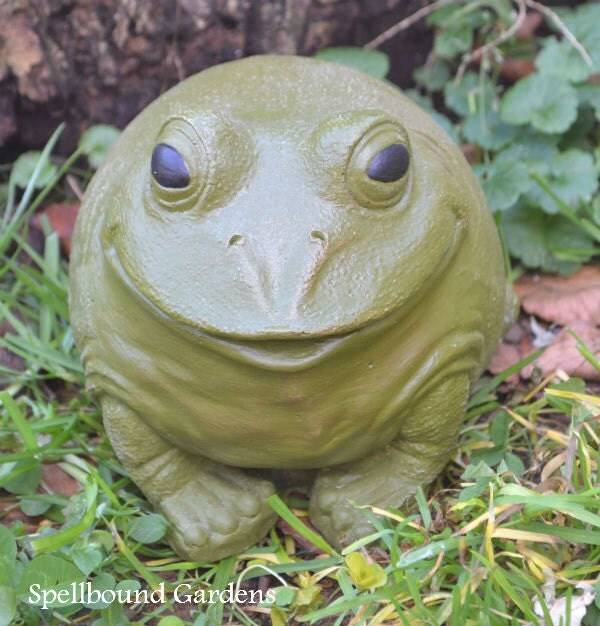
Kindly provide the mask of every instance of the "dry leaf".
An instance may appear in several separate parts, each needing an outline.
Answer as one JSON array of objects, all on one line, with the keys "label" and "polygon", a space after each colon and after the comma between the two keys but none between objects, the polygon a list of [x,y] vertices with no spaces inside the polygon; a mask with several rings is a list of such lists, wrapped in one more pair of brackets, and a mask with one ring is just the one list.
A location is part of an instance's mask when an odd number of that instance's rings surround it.
[{"label": "dry leaf", "polygon": [[[572,596],[568,604],[566,597],[557,598],[551,597],[546,599],[546,605],[551,620],[550,624],[543,619],[540,621],[540,626],[557,626],[560,624],[570,624],[570,626],[580,626],[583,619],[587,612],[587,607],[594,602],[595,596],[595,592],[593,586],[584,582],[580,582],[574,587],[583,591],[581,594]],[[544,618],[544,611],[538,598],[534,602],[534,610],[537,616]]]},{"label": "dry leaf", "polygon": [[521,302],[522,308],[528,313],[548,321],[566,325],[578,320],[582,320],[600,325],[600,266],[586,266],[567,277],[534,274],[524,276],[515,283],[515,290]]},{"label": "dry leaf", "polygon": [[[558,369],[565,371],[570,376],[576,376],[591,381],[600,381],[600,373],[582,356],[577,347],[575,338],[568,332],[568,328],[572,329],[582,340],[591,351],[600,359],[600,328],[586,321],[576,321],[559,331],[554,340],[540,357],[520,371],[520,377],[526,380],[530,379],[535,369],[539,370],[542,377],[546,377]],[[491,360],[488,370],[495,375],[532,353],[536,350],[532,340],[534,333],[530,332],[521,335],[511,341],[504,340],[499,345]],[[512,328],[510,333],[515,335],[515,326],[522,331],[523,320]],[[517,383],[518,377],[514,375],[508,378],[508,382]]]},{"label": "dry leaf", "polygon": [[[529,329],[529,323],[525,320],[518,320],[506,334],[502,341],[497,347],[494,353],[487,369],[494,375],[498,374],[536,350],[532,342],[532,334]],[[518,382],[519,377],[518,373],[509,377],[507,381],[514,384]]]},{"label": "dry leaf", "polygon": [[[71,241],[74,225],[80,206],[78,203],[68,204],[57,204],[50,205],[46,208],[42,212],[47,218],[53,231],[58,234],[64,251],[68,256],[70,253],[71,245]],[[33,219],[33,224],[38,230],[42,230],[41,219],[40,215],[36,214]]]},{"label": "dry leaf", "polygon": [[45,484],[54,493],[64,494],[68,496],[72,496],[81,491],[81,486],[74,478],[61,469],[59,465],[55,463],[45,463],[42,464],[42,479]]},{"label": "dry leaf", "polygon": [[[525,378],[530,378],[534,367],[540,370],[543,378],[558,369],[562,369],[570,376],[580,377],[589,380],[600,380],[600,372],[593,367],[583,356],[579,351],[576,344],[576,339],[568,332],[568,328],[564,328],[557,335],[554,341],[538,359],[522,370],[521,375]],[[584,321],[577,321],[568,326],[579,336],[589,349],[595,354],[596,358],[600,359],[600,329],[592,324]]]}]

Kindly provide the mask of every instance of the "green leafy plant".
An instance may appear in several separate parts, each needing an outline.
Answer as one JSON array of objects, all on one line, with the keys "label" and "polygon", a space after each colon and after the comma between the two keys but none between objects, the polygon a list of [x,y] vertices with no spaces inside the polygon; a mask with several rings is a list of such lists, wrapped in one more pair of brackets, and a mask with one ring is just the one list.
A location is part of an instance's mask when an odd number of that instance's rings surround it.
[{"label": "green leafy plant", "polygon": [[[554,13],[538,3],[517,2],[518,13],[513,13],[513,4],[507,0],[484,1],[456,2],[432,12],[427,21],[435,28],[434,50],[425,66],[415,72],[418,101],[433,109],[433,102],[443,102],[448,125],[453,124],[458,142],[474,146],[475,170],[480,179],[504,236],[509,253],[526,267],[564,273],[572,271],[599,252],[600,232],[598,182],[600,162],[597,146],[600,129],[600,86],[589,79],[600,72],[600,40],[597,26],[600,22],[600,4],[588,2],[575,9],[557,9]],[[514,36],[523,21],[528,3],[535,10],[543,10],[549,27],[555,35],[519,41]],[[503,64],[508,57],[533,60],[532,72],[508,86],[502,75]]]}]

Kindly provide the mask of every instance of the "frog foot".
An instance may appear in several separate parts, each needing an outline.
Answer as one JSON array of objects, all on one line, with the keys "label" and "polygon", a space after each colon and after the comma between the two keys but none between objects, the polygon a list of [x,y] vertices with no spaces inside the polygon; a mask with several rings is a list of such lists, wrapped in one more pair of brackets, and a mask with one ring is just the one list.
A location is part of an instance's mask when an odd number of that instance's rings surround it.
[{"label": "frog foot", "polygon": [[318,529],[339,548],[376,531],[363,509],[371,506],[381,508],[399,508],[407,505],[419,487],[431,481],[442,468],[446,460],[445,448],[439,455],[431,454],[436,447],[410,445],[406,442],[397,441],[360,461],[321,470],[313,486],[309,511],[311,519]]},{"label": "frog foot", "polygon": [[243,550],[264,536],[275,521],[276,515],[265,500],[275,492],[275,486],[269,481],[253,476],[241,469],[228,466],[199,455],[190,454],[174,446],[161,437],[125,404],[107,395],[101,399],[105,426],[117,455],[132,478],[156,509],[160,511],[170,523],[169,540],[174,550],[184,559],[199,561],[214,561]]},{"label": "frog foot", "polygon": [[242,470],[224,467],[219,476],[213,475],[207,477],[205,471],[194,473],[191,467],[188,471],[188,479],[178,490],[161,498],[155,505],[172,525],[168,538],[174,550],[183,558],[196,561],[215,561],[234,553],[238,553],[262,538],[273,524],[276,516],[265,500],[276,490],[270,482],[246,477]]},{"label": "frog foot", "polygon": [[311,520],[320,531],[339,549],[362,537],[376,531],[362,506],[387,504],[391,499],[400,504],[403,499],[400,493],[397,498],[390,498],[391,494],[384,492],[391,488],[392,492],[398,491],[396,484],[395,488],[387,481],[383,484],[369,472],[363,472],[350,465],[324,469],[318,475],[312,489],[309,513]]}]

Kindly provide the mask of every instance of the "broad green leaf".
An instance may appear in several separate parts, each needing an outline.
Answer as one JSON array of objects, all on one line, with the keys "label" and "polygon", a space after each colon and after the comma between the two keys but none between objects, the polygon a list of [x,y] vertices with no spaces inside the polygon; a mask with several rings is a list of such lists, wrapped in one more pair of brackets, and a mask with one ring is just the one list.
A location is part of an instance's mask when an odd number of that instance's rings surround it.
[{"label": "broad green leaf", "polygon": [[14,588],[6,586],[0,586],[0,626],[9,626],[13,623],[13,619],[16,613],[16,594]]},{"label": "broad green leaf", "polygon": [[354,552],[349,554],[345,558],[345,562],[352,580],[356,587],[360,590],[366,590],[384,586],[387,581],[387,576],[384,569],[377,563],[369,563],[361,552]]},{"label": "broad green leaf", "polygon": [[438,8],[429,14],[426,19],[426,23],[430,26],[443,26],[448,24],[455,17],[456,13],[456,7],[451,5],[449,6],[445,6]]},{"label": "broad green leaf", "polygon": [[30,517],[33,517],[41,515],[44,513],[52,506],[50,502],[46,502],[44,501],[31,498],[22,498],[19,503],[19,505],[24,514]]},{"label": "broad green leaf", "polygon": [[[574,10],[559,7],[556,11],[562,21],[592,60],[592,66],[588,65],[578,51],[563,37],[558,47],[555,43],[545,44],[543,49],[538,58],[542,57],[542,66],[544,70],[560,74],[573,81],[583,81],[593,74],[600,73],[600,37],[598,37],[598,25],[600,21],[600,5],[596,2],[586,2]],[[544,58],[545,49],[548,44],[551,49],[548,60]],[[553,20],[548,20],[549,27],[559,30]],[[570,77],[565,75],[567,68],[573,73]],[[547,40],[556,42],[556,39],[546,38]]]},{"label": "broad green leaf", "polygon": [[121,134],[120,130],[113,126],[104,124],[99,124],[90,127],[82,134],[78,144],[79,149],[87,156],[91,167],[97,169],[110,149],[115,143]]},{"label": "broad green leaf", "polygon": [[128,591],[133,592],[137,591],[141,588],[141,584],[139,580],[131,579],[126,579],[117,583],[115,590],[122,590],[126,592]]},{"label": "broad green leaf", "polygon": [[576,86],[578,96],[581,104],[586,105],[593,109],[597,121],[600,121],[600,84],[592,83],[587,83]]},{"label": "broad green leaf", "polygon": [[6,463],[0,467],[0,485],[5,489],[11,493],[21,495],[30,494],[35,492],[41,480],[41,463],[35,459],[29,459],[12,463]]},{"label": "broad green leaf", "polygon": [[468,481],[475,479],[485,478],[487,481],[497,474],[488,466],[484,462],[479,462],[476,464],[470,464],[466,466],[464,471],[461,477],[463,480]]},{"label": "broad green leaf", "polygon": [[525,471],[525,467],[523,461],[516,455],[510,452],[507,452],[504,460],[508,468],[511,472],[517,476],[522,476]]},{"label": "broad green leaf", "polygon": [[168,616],[160,619],[157,626],[184,626],[184,622],[180,618],[176,616]]},{"label": "broad green leaf", "polygon": [[82,604],[87,608],[94,609],[104,609],[109,607],[113,602],[112,598],[113,594],[102,594],[106,591],[114,591],[116,582],[114,577],[106,572],[102,572],[102,573],[90,580],[90,592],[87,596],[90,601]]},{"label": "broad green leaf", "polygon": [[88,575],[99,566],[103,559],[103,556],[100,550],[91,545],[86,545],[72,549],[70,556],[76,566],[86,575]]},{"label": "broad green leaf", "polygon": [[574,262],[559,260],[554,254],[562,248],[576,248],[589,249],[593,242],[582,230],[560,215],[549,215],[540,210],[530,206],[520,204],[504,213],[501,225],[509,252],[523,263],[526,267],[567,274],[575,270],[579,264]]},{"label": "broad green leaf", "polygon": [[0,586],[13,586],[18,565],[16,560],[8,558],[0,552]]},{"label": "broad green leaf", "polygon": [[318,51],[313,57],[322,60],[336,62],[351,67],[371,76],[376,78],[383,79],[387,74],[389,70],[389,58],[387,54],[376,50],[367,50],[357,47],[331,47]]},{"label": "broad green leaf", "polygon": [[491,107],[494,99],[494,89],[493,85],[487,77],[471,72],[466,72],[459,83],[452,81],[447,83],[444,90],[444,96],[446,105],[453,111],[459,115],[465,117],[471,114],[477,114]]},{"label": "broad green leaf", "polygon": [[[10,183],[22,188],[26,187],[31,179],[42,153],[38,151],[29,151],[20,155],[14,163],[10,176]],[[43,188],[50,182],[57,171],[57,167],[48,159],[45,159],[34,185],[35,188]]]},{"label": "broad green leaf", "polygon": [[429,63],[416,69],[413,74],[413,78],[418,84],[423,86],[427,91],[432,92],[439,91],[443,89],[450,79],[450,71],[447,64],[441,59],[435,58]]},{"label": "broad green leaf", "polygon": [[11,532],[4,526],[0,523],[0,555],[8,561],[14,561],[16,558],[17,550],[15,538]]},{"label": "broad green leaf", "polygon": [[565,40],[559,41],[553,37],[545,38],[542,50],[536,59],[536,66],[541,74],[553,75],[574,83],[585,81],[591,75],[600,71],[600,37],[596,34],[597,43],[585,46],[586,50],[592,59],[592,65],[588,65],[578,50],[569,42]]},{"label": "broad green leaf", "polygon": [[436,55],[442,58],[451,59],[470,50],[473,45],[473,29],[467,24],[461,24],[459,23],[441,28],[436,35],[434,41],[434,51]]},{"label": "broad green leaf", "polygon": [[503,211],[513,206],[520,196],[528,190],[532,184],[527,167],[524,163],[513,161],[493,162],[487,165],[478,166],[474,168],[479,177],[490,206],[493,211]]},{"label": "broad green leaf", "polygon": [[[25,566],[18,590],[21,600],[37,606],[43,605],[44,597],[37,598],[32,591],[33,586],[40,596],[43,590],[51,591],[70,590],[72,583],[84,582],[85,576],[71,563],[62,558],[50,554],[37,556]],[[48,606],[56,607],[70,604],[55,598],[46,597]]]},{"label": "broad green leaf", "polygon": [[502,98],[500,111],[501,117],[505,122],[518,125],[529,124],[543,133],[561,133],[567,130],[575,120],[577,116],[577,94],[573,86],[559,77],[535,73],[520,80],[507,90]]},{"label": "broad green leaf", "polygon": [[597,195],[594,199],[593,203],[592,204],[592,212],[593,218],[595,223],[600,225],[600,195]]},{"label": "broad green leaf", "polygon": [[125,608],[122,604],[115,602],[108,607],[100,611],[101,617],[91,623],[91,626],[128,626],[133,623],[139,626],[140,622],[131,622],[125,613]]},{"label": "broad green leaf", "polygon": [[504,123],[500,118],[498,113],[490,108],[487,108],[478,113],[469,114],[464,120],[461,129],[463,135],[467,141],[474,143],[487,150],[498,150],[507,144],[510,143],[518,136],[520,129],[516,126]]},{"label": "broad green leaf", "polygon": [[166,519],[160,514],[153,513],[135,519],[132,525],[129,535],[132,539],[141,543],[148,544],[158,541],[164,537],[168,529],[169,525]]},{"label": "broad green leaf", "polygon": [[[577,9],[570,9],[562,7],[557,8],[557,13],[559,17],[570,30],[575,37],[582,42],[588,43],[597,33],[598,24],[600,24],[600,4],[592,2],[582,3]],[[548,20],[548,24],[553,28],[558,29],[553,20]]]},{"label": "broad green leaf", "polygon": [[87,541],[89,545],[101,546],[108,553],[114,548],[115,542],[113,537],[110,532],[102,530],[93,530],[89,535]]},{"label": "broad green leaf", "polygon": [[[598,177],[593,157],[589,153],[576,149],[570,149],[554,156],[550,163],[550,171],[540,172],[554,193],[566,203],[575,206],[582,200],[589,201],[594,193],[598,188]],[[529,201],[539,205],[546,213],[554,214],[559,212],[560,208],[554,199],[538,185],[534,184],[528,194]]]},{"label": "broad green leaf", "polygon": [[283,586],[276,589],[275,600],[275,605],[278,607],[286,607],[290,605],[294,599],[296,594],[296,589],[292,587],[288,586]]},{"label": "broad green leaf", "polygon": [[551,162],[559,153],[556,137],[542,134],[530,129],[523,129],[521,127],[517,142],[513,143],[508,147],[504,149],[495,156],[495,162],[506,161],[521,162],[543,174],[549,171]]},{"label": "broad green leaf", "polygon": [[502,446],[506,445],[508,439],[509,429],[509,421],[507,411],[499,411],[495,416],[490,425],[490,435],[494,444]]}]

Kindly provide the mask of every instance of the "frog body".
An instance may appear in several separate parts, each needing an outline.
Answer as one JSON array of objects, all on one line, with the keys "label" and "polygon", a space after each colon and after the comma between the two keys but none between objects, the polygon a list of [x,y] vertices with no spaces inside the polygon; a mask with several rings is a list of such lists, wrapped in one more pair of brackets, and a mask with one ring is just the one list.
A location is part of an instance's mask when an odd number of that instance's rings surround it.
[{"label": "frog body", "polygon": [[73,328],[90,388],[102,404],[105,426],[120,460],[154,505],[172,522],[171,543],[184,558],[211,560],[243,549],[266,533],[275,516],[264,500],[277,489],[265,470],[314,470],[310,510],[312,520],[338,546],[368,531],[364,517],[351,503],[397,507],[440,471],[453,450],[469,392],[499,339],[506,311],[510,306],[497,233],[481,190],[461,153],[426,114],[398,90],[347,67],[312,59],[266,55],[220,65],[189,78],[153,102],[128,127],[87,190],[74,235],[70,290]]}]

